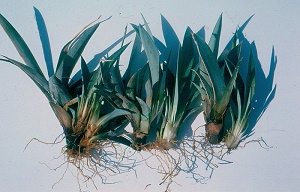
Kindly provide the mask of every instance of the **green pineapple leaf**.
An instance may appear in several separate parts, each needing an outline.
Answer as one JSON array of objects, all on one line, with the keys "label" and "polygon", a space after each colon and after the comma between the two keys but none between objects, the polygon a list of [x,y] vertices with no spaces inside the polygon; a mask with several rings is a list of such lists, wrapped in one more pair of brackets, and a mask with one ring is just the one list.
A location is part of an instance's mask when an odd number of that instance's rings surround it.
[{"label": "green pineapple leaf", "polygon": [[65,131],[71,132],[72,130],[72,118],[69,113],[65,111],[62,107],[57,104],[50,102],[50,105],[52,108],[62,127],[63,127]]},{"label": "green pineapple leaf", "polygon": [[[222,98],[226,87],[224,81],[224,74],[222,70],[223,69],[220,69],[215,56],[209,47],[202,38],[195,34],[193,34],[194,41],[196,45],[197,56],[199,56],[200,64],[201,65],[203,65],[205,71],[204,71],[208,77],[207,83],[212,87],[213,91],[213,98],[214,104],[218,103]],[[200,69],[200,76],[202,75]]]},{"label": "green pineapple leaf", "polygon": [[215,108],[218,113],[220,114],[224,114],[229,103],[232,92],[233,87],[235,83],[236,78],[239,70],[239,65],[240,67],[241,62],[238,62],[237,66],[236,66],[231,78],[228,83],[225,90],[224,89],[224,94],[221,100],[219,101],[218,102]]},{"label": "green pineapple leaf", "polygon": [[222,24],[222,14],[221,14],[215,25],[215,26],[210,39],[208,44],[210,48],[217,59],[218,55],[219,45],[221,32]]},{"label": "green pineapple leaf", "polygon": [[88,86],[90,81],[92,77],[92,72],[91,74],[84,59],[83,58],[82,56],[81,58],[81,65],[82,81],[82,94],[85,95],[88,91]]},{"label": "green pineapple leaf", "polygon": [[147,21],[146,20],[142,14],[141,15],[143,19],[144,23],[144,27],[145,26],[147,32],[152,40],[153,42],[154,40],[154,39],[151,31]]},{"label": "green pineapple leaf", "polygon": [[138,76],[140,70],[137,71],[137,72],[132,75],[127,84],[125,94],[126,92],[127,97],[132,100],[135,100],[136,98],[136,89],[138,88],[136,88]]},{"label": "green pineapple leaf", "polygon": [[13,26],[0,14],[0,24],[3,28],[6,33],[9,37],[17,50],[19,54],[22,58],[27,66],[37,73],[42,77],[45,78],[39,66],[32,53],[23,39]]},{"label": "green pineapple leaf", "polygon": [[[251,48],[250,52],[248,66],[247,76],[246,80],[245,89],[245,97],[246,97],[250,94],[250,97],[251,99],[254,96],[255,92],[255,85],[256,81],[255,74],[255,65],[253,53],[253,51]],[[251,94],[250,93],[250,91],[251,90],[253,90]]]},{"label": "green pineapple leaf", "polygon": [[90,27],[86,26],[82,32],[77,35],[70,41],[64,46],[61,52],[55,73],[55,74],[62,82],[67,88],[69,80],[74,67],[82,53],[87,44],[91,37],[99,26],[100,22],[99,22]]},{"label": "green pineapple leaf", "polygon": [[35,16],[39,34],[43,50],[44,57],[44,61],[45,60],[48,73],[48,77],[50,77],[54,74],[54,70],[52,56],[50,44],[47,30],[45,22],[42,15],[38,9],[34,7]]},{"label": "green pineapple leaf", "polygon": [[6,59],[0,59],[0,60],[11,63],[12,64],[16,66],[25,72],[33,81],[39,88],[44,94],[50,102],[54,102],[54,101],[50,93],[49,88],[48,82],[45,78],[45,77],[36,72],[35,70],[28,66],[19,62],[4,56],[2,56]]},{"label": "green pineapple leaf", "polygon": [[64,106],[66,103],[72,99],[72,97],[68,92],[68,91],[63,85],[61,81],[54,75],[49,78],[49,88],[51,95],[55,100],[55,102],[59,104],[60,106]]},{"label": "green pineapple leaf", "polygon": [[129,111],[122,109],[115,109],[115,110],[99,118],[95,124],[96,124],[98,128],[99,126],[98,131],[100,131],[105,127],[104,125],[114,118],[125,115],[129,115],[130,113]]},{"label": "green pineapple leaf", "polygon": [[118,136],[112,131],[109,131],[93,136],[90,140],[94,142],[97,141],[101,141],[110,139],[112,137]]},{"label": "green pineapple leaf", "polygon": [[142,44],[143,44],[149,63],[150,72],[151,76],[152,88],[159,80],[159,54],[158,50],[155,45],[153,40],[151,37],[144,28],[140,25],[139,28],[139,32]]},{"label": "green pineapple leaf", "polygon": [[143,100],[138,97],[136,97],[137,100],[141,108],[141,115],[139,131],[143,133],[143,134],[147,134],[149,133],[150,125],[150,118],[149,118],[151,111],[150,106],[147,105]]},{"label": "green pineapple leaf", "polygon": [[180,78],[187,78],[193,67],[194,61],[193,45],[192,30],[188,27],[185,32],[182,46],[181,53],[181,60],[182,60],[179,64],[178,70],[179,68],[179,74]]}]

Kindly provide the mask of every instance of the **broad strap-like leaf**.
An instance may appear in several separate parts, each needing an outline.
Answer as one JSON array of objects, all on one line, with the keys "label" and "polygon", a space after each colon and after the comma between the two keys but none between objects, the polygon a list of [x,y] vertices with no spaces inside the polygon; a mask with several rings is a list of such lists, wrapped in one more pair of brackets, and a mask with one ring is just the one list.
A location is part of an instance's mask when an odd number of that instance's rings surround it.
[{"label": "broad strap-like leaf", "polygon": [[141,25],[140,24],[139,29],[140,37],[149,62],[150,74],[151,74],[152,88],[159,80],[159,54],[158,50],[155,45],[153,40],[151,37]]},{"label": "broad strap-like leaf", "polygon": [[[234,70],[237,65],[242,59],[240,55],[241,51],[242,44],[238,44],[227,54],[227,58],[226,58],[221,62],[224,62],[226,66],[225,75],[225,82],[228,82],[231,77]],[[241,95],[244,96],[244,91],[245,87],[244,82],[240,73],[238,73],[237,76],[235,83],[236,89],[238,89]],[[235,95],[237,94],[233,94],[233,98],[235,98]],[[243,102],[244,102],[243,98],[242,101]],[[235,90],[234,91],[235,93]]]},{"label": "broad strap-like leaf", "polygon": [[70,77],[75,65],[91,37],[94,33],[98,27],[100,23],[97,23],[92,26],[86,29],[81,33],[76,36],[69,42],[65,45],[61,53],[60,59],[56,69],[55,74],[63,83],[66,87],[67,87]]},{"label": "broad strap-like leaf", "polygon": [[98,131],[100,131],[102,127],[103,128],[105,127],[102,125],[104,125],[114,118],[120,116],[129,115],[130,113],[129,111],[122,109],[115,109],[115,110],[101,117],[96,123],[97,127],[99,127],[99,129]]},{"label": "broad strap-like leaf", "polygon": [[149,133],[150,125],[150,116],[149,118],[151,111],[150,106],[147,105],[143,100],[138,97],[136,97],[137,100],[140,105],[141,109],[142,110],[139,131],[140,131],[145,134],[148,134]]},{"label": "broad strap-like leaf", "polygon": [[33,81],[40,89],[44,94],[50,102],[54,102],[52,97],[51,96],[49,89],[48,81],[46,80],[44,76],[41,75],[34,70],[28,66],[19,62],[4,56],[5,59],[0,59],[1,60],[7,62],[8,62],[16,66],[25,72]]},{"label": "broad strap-like leaf", "polygon": [[64,129],[64,130],[69,129],[67,130],[72,130],[72,118],[69,113],[65,111],[62,107],[57,104],[50,102],[50,106],[51,106],[54,112],[60,123]]},{"label": "broad strap-like leaf", "polygon": [[[223,95],[226,88],[224,81],[224,76],[223,72],[219,67],[217,60],[213,53],[209,47],[202,38],[195,34],[193,34],[193,38],[196,45],[196,54],[198,54],[201,66],[202,64],[204,68],[206,73],[207,73],[209,82],[208,82],[212,87],[214,94],[214,102],[217,103],[223,98]],[[201,74],[201,69],[200,71],[200,76]]]},{"label": "broad strap-like leaf", "polygon": [[91,94],[93,92],[95,84],[96,85],[100,85],[103,81],[103,79],[101,71],[101,67],[99,65],[98,69],[93,72],[92,73],[92,77],[91,77],[87,87],[87,94]]},{"label": "broad strap-like leaf", "polygon": [[199,78],[200,82],[200,84],[201,86],[196,85],[193,81],[193,83],[200,93],[203,99],[205,99],[205,98],[209,100],[211,102],[209,103],[214,103],[214,98],[215,100],[214,95],[213,88],[209,85],[205,78],[203,78],[203,76],[197,74]]},{"label": "broad strap-like leaf", "polygon": [[142,52],[142,44],[138,35],[136,34],[133,45],[130,57],[128,64],[128,66],[123,76],[123,78],[124,84],[128,84],[127,83],[133,74],[135,73],[147,63],[147,59],[145,53],[146,52]]},{"label": "broad strap-like leaf", "polygon": [[210,48],[217,59],[218,54],[220,38],[222,25],[222,14],[221,14],[217,21],[208,44]]},{"label": "broad strap-like leaf", "polygon": [[127,84],[125,92],[128,98],[132,100],[135,100],[136,98],[136,86],[138,78],[138,74],[140,70],[138,71],[132,75]]},{"label": "broad strap-like leaf", "polygon": [[180,46],[180,42],[174,30],[171,25],[163,15],[161,15],[161,17],[162,29],[165,42],[166,43],[167,53],[163,54],[162,53],[162,58],[165,54],[166,56],[170,54],[170,58],[167,60],[169,60],[168,65],[169,68],[172,73],[172,74],[176,74],[176,70],[177,66],[176,67],[178,55],[178,50]]},{"label": "broad strap-like leaf", "polygon": [[[180,42],[174,30],[171,25],[163,15],[161,15],[161,20],[163,33],[167,48],[173,48],[176,53],[179,47],[180,43]],[[176,56],[175,54],[175,58],[177,58]]]},{"label": "broad strap-like leaf", "polygon": [[152,40],[154,41],[153,36],[147,21],[146,20],[142,14],[141,15],[143,19],[144,23],[144,27],[145,26],[147,32]]},{"label": "broad strap-like leaf", "polygon": [[52,56],[50,44],[47,29],[45,23],[45,22],[42,15],[38,9],[34,7],[35,16],[38,29],[39,35],[43,49],[44,59],[45,60],[48,73],[48,77],[50,77],[54,74],[54,70]]},{"label": "broad strap-like leaf", "polygon": [[113,107],[118,108],[122,108],[122,100],[116,95],[114,91],[106,89],[104,86],[105,85],[96,85],[93,87],[97,88],[94,90],[94,93],[98,94],[104,97]]},{"label": "broad strap-like leaf", "polygon": [[61,106],[63,106],[72,99],[71,95],[68,92],[68,91],[59,79],[54,75],[52,75],[49,79],[49,88],[51,95],[55,100],[55,102]]},{"label": "broad strap-like leaf", "polygon": [[0,24],[3,28],[6,33],[9,37],[17,50],[19,54],[22,58],[27,66],[30,67],[30,68],[41,76],[44,77],[44,76],[39,66],[32,53],[23,39],[13,26],[7,21],[5,17],[2,16],[2,14],[0,14]]},{"label": "broad strap-like leaf", "polygon": [[142,110],[142,114],[147,117],[149,117],[150,110],[150,106],[146,105],[148,104],[140,98],[138,97],[136,97],[137,100],[140,105]]},{"label": "broad strap-like leaf", "polygon": [[111,137],[115,137],[118,135],[114,134],[116,133],[112,131],[109,131],[102,133],[92,137],[90,140],[94,142],[99,141],[107,140],[111,138]]},{"label": "broad strap-like leaf", "polygon": [[150,79],[146,79],[145,84],[145,90],[146,100],[145,98],[146,104],[150,107],[151,107],[153,102],[153,90],[151,86],[151,81]]},{"label": "broad strap-like leaf", "polygon": [[[179,67],[178,69],[180,60],[179,58],[179,54],[178,53],[177,65],[176,63],[177,70],[176,68],[175,82],[175,86],[173,90],[174,90],[172,102],[172,111],[171,113],[172,119],[176,121],[176,119],[178,108],[182,107],[183,106],[179,106],[180,102],[179,97]],[[179,50],[177,51],[180,51],[180,47]]]},{"label": "broad strap-like leaf", "polygon": [[[105,60],[101,61],[100,64],[99,68],[95,71],[88,86],[88,90],[91,90],[95,85],[99,85],[101,81],[103,83],[108,87],[111,87],[108,85],[112,82],[109,81],[112,79],[111,75],[111,70],[113,66],[114,63],[119,59],[121,55],[128,46],[129,44],[128,42],[127,44],[123,46],[120,48]],[[117,82],[121,82],[120,75],[119,73],[118,77],[116,76],[112,78],[117,78]],[[113,74],[116,75],[118,74]]]},{"label": "broad strap-like leaf", "polygon": [[181,51],[181,56],[180,54],[181,60],[181,61],[179,64],[179,77],[182,78],[186,78],[189,74],[190,73],[194,63],[193,43],[192,34],[193,33],[191,29],[188,27],[185,32],[182,46]]},{"label": "broad strap-like leaf", "polygon": [[110,85],[112,86],[111,88],[117,92],[117,93],[124,94],[125,89],[122,81],[120,70],[118,62],[116,64],[111,67],[110,71],[109,75],[110,73]]},{"label": "broad strap-like leaf", "polygon": [[92,77],[92,72],[91,74],[84,59],[83,58],[82,56],[81,58],[81,66],[82,82],[82,95],[83,95],[87,94],[88,90],[88,85]]},{"label": "broad strap-like leaf", "polygon": [[131,25],[134,30],[139,37],[140,37],[139,28],[139,26],[132,23],[131,24]]},{"label": "broad strap-like leaf", "polygon": [[121,55],[127,47],[129,44],[129,43],[123,46],[106,59],[101,61],[100,64],[101,76],[103,83],[106,87],[112,89],[116,89],[118,93],[119,92],[123,94],[123,90],[126,89],[123,87],[123,83],[122,81],[118,63],[118,59],[119,60]]},{"label": "broad strap-like leaf", "polygon": [[239,65],[240,67],[241,62],[238,62],[237,66],[236,66],[231,78],[228,83],[225,90],[224,89],[224,94],[221,100],[216,103],[216,111],[221,114],[225,113],[227,107],[229,103],[232,92],[233,87],[235,83],[237,75],[239,70]]},{"label": "broad strap-like leaf", "polygon": [[[246,80],[245,89],[245,99],[247,98],[250,93],[250,99],[251,97],[251,100],[255,93],[255,86],[256,82],[255,73],[255,65],[253,53],[252,49],[250,49],[250,53],[249,57],[248,68]],[[252,90],[251,92],[249,91]]]},{"label": "broad strap-like leaf", "polygon": [[195,83],[193,81],[192,83],[200,93],[201,96],[204,100],[204,98],[208,98],[208,95],[206,91],[204,90],[206,89],[204,89]]},{"label": "broad strap-like leaf", "polygon": [[[105,70],[105,72],[108,71],[115,62],[120,59],[121,54],[123,53],[130,43],[130,42],[126,44],[120,48],[111,55],[105,59],[106,60],[101,61],[103,67],[102,72],[102,74]],[[103,74],[104,76],[108,74]]]},{"label": "broad strap-like leaf", "polygon": [[123,109],[124,109],[130,112],[130,114],[126,115],[126,118],[131,122],[134,129],[138,129],[139,128],[140,120],[141,116],[140,118],[141,113],[135,103],[124,96],[111,90],[108,90],[106,89],[102,86],[95,86],[96,88],[95,93],[102,95],[110,104],[116,108]]},{"label": "broad strap-like leaf", "polygon": [[227,56],[228,57],[224,59],[227,60],[225,59],[229,60],[232,63],[234,67],[238,64],[237,63],[241,60],[241,51],[242,45],[241,43],[237,45],[236,45],[228,52]]}]

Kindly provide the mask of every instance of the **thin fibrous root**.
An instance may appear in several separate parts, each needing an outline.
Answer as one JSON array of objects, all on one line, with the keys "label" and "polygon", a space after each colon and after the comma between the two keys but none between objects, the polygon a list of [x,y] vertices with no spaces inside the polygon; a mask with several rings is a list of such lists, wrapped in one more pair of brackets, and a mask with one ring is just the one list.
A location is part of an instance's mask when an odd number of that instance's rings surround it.
[{"label": "thin fibrous root", "polygon": [[45,144],[53,145],[61,143],[64,139],[63,137],[60,141],[56,142],[56,138],[54,142],[45,142],[40,140],[36,138],[32,138],[26,145],[23,151],[24,152],[32,141],[34,141],[34,140],[39,142]]}]

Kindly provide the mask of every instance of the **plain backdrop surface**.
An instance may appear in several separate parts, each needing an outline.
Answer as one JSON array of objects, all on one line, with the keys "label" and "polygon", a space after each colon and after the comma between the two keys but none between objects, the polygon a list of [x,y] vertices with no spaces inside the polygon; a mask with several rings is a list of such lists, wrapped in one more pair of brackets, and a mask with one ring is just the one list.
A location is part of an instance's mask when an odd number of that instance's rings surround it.
[{"label": "plain backdrop surface", "polygon": [[[299,139],[300,131],[297,121],[300,115],[299,96],[299,76],[300,64],[299,42],[300,26],[299,19],[300,1],[239,1],[235,0],[223,1],[155,1],[103,1],[99,0],[81,1],[31,1],[1,0],[0,5],[0,13],[6,17],[15,27],[25,40],[46,74],[46,70],[35,20],[33,6],[39,9],[45,19],[52,49],[53,60],[55,64],[62,46],[82,29],[87,24],[101,15],[103,19],[113,15],[111,19],[101,25],[89,43],[83,55],[88,60],[92,59],[95,54],[109,46],[113,41],[122,36],[125,26],[130,23],[138,23],[143,21],[140,12],[145,16],[154,35],[162,40],[160,13],[168,19],[181,41],[187,25],[196,31],[205,25],[206,34],[209,36],[219,15],[223,12],[223,24],[221,40],[221,49],[225,46],[237,27],[252,15],[255,15],[244,31],[247,39],[256,43],[259,58],[266,75],[268,73],[273,45],[278,59],[274,82],[277,86],[276,96],[265,113],[255,127],[256,132],[249,140],[262,137],[272,148],[267,150],[260,147],[258,143],[251,143],[244,148],[235,151],[226,158],[234,163],[219,166],[213,173],[212,178],[204,184],[196,183],[192,180],[184,177],[178,177],[175,184],[171,187],[173,191],[297,191],[300,187],[300,148]],[[0,62],[0,127],[1,133],[0,146],[0,185],[1,191],[79,191],[75,176],[69,173],[56,186],[52,187],[63,175],[65,168],[51,170],[45,165],[52,164],[55,158],[59,156],[62,145],[45,145],[34,141],[24,150],[27,143],[33,138],[37,138],[43,141],[52,142],[61,132],[61,128],[45,97],[34,84],[20,69],[6,63]],[[118,178],[121,182],[110,185],[97,184],[99,191],[163,191],[165,186],[158,185],[161,177],[143,165],[137,167],[137,178],[133,172],[123,175]],[[22,60],[1,27],[0,32],[0,54],[19,60]],[[201,126],[202,116],[200,116],[192,126]],[[89,184],[89,191],[95,191],[94,187]],[[128,51],[124,58],[124,63],[129,55]],[[54,162],[57,166],[63,162]]]}]

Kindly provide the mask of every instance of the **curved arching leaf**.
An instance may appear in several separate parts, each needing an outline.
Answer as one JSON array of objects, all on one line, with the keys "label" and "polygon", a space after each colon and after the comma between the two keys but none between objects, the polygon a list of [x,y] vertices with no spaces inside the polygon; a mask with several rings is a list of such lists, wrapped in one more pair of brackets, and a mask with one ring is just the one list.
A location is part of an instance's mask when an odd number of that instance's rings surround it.
[{"label": "curved arching leaf", "polygon": [[0,24],[3,28],[6,33],[9,37],[17,50],[19,54],[22,58],[27,66],[30,67],[30,68],[41,76],[44,77],[44,76],[39,66],[32,53],[23,39],[13,26],[7,21],[5,17],[2,16],[2,14],[0,14]]},{"label": "curved arching leaf", "polygon": [[44,61],[45,60],[48,73],[48,77],[50,77],[54,74],[54,70],[52,56],[50,44],[47,30],[45,22],[42,15],[38,9],[34,7],[35,16],[39,34],[43,50],[44,57]]},{"label": "curved arching leaf", "polygon": [[49,88],[48,82],[45,78],[45,77],[41,75],[34,70],[28,66],[19,62],[4,56],[5,59],[0,59],[0,60],[11,63],[12,64],[16,66],[25,72],[33,81],[40,89],[44,94],[50,102],[54,102],[54,101],[50,93]]},{"label": "curved arching leaf", "polygon": [[81,33],[79,34],[65,45],[61,52],[60,58],[56,69],[55,74],[63,83],[66,87],[67,87],[70,77],[75,65],[91,37],[94,33],[98,27],[100,23],[99,22],[86,29]]}]

